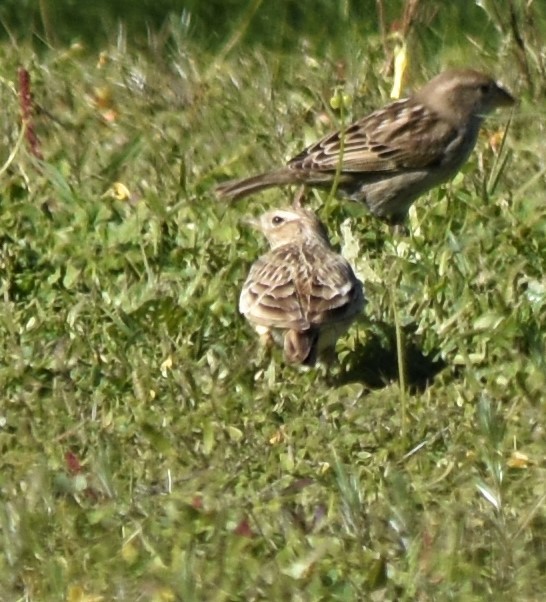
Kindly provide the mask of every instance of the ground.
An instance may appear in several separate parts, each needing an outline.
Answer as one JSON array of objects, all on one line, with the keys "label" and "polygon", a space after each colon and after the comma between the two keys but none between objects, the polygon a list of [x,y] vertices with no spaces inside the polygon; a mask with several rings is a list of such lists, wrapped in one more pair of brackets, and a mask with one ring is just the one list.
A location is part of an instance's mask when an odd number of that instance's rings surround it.
[{"label": "ground", "polygon": [[[470,65],[496,75],[521,99],[517,109],[492,115],[471,158],[454,181],[419,199],[409,220],[409,235],[395,234],[360,207],[316,191],[308,199],[364,282],[369,303],[363,318],[339,341],[335,366],[304,371],[284,364],[281,351],[267,352],[237,310],[238,295],[251,263],[267,246],[241,219],[290,202],[292,190],[273,190],[229,206],[213,194],[216,183],[276,166],[328,131],[389,101],[394,79],[392,53],[401,38],[381,34],[374,1],[369,6],[373,19],[358,21],[353,3],[345,2],[323,32],[310,13],[298,12],[296,25],[288,8],[260,22],[260,2],[253,2],[216,41],[203,25],[212,15],[178,13],[136,40],[123,28],[107,30],[99,40],[46,39],[13,31],[0,42],[0,90],[3,106],[0,163],[0,599],[33,601],[352,600],[541,600],[546,588],[545,432],[546,209],[544,203],[544,56],[538,41],[546,28],[541,6],[473,8],[464,20],[455,7],[440,14],[423,1],[407,36],[405,92],[449,65]],[[31,118],[22,129],[19,68],[28,70],[32,95]],[[272,22],[279,32],[278,43],[267,27]]]}]

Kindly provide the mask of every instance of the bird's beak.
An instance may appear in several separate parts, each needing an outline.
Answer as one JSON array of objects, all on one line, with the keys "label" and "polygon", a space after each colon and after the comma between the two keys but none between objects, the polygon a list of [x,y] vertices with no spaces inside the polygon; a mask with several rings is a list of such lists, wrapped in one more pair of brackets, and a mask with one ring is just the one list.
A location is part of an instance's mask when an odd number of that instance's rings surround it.
[{"label": "bird's beak", "polygon": [[245,225],[245,226],[249,226],[255,229],[260,229],[260,220],[256,218],[252,217],[246,217],[241,219],[241,223]]},{"label": "bird's beak", "polygon": [[515,105],[517,101],[506,89],[499,84],[497,84],[496,105],[500,107],[505,105],[506,107]]}]

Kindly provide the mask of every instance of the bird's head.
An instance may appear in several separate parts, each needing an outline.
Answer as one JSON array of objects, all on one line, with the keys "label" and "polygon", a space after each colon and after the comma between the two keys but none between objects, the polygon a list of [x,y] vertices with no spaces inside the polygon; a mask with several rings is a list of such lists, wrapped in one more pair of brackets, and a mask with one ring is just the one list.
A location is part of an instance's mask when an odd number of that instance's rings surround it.
[{"label": "bird's head", "polygon": [[456,121],[465,121],[472,117],[483,117],[497,108],[515,105],[516,100],[502,85],[486,74],[470,69],[451,69],[443,72],[432,79],[413,96],[419,102],[434,109],[446,119]]},{"label": "bird's head", "polygon": [[326,231],[323,225],[314,213],[301,207],[295,206],[291,208],[270,210],[259,217],[246,219],[245,222],[263,233],[272,247],[275,248],[291,242],[302,242],[307,239],[319,239],[328,242]]}]

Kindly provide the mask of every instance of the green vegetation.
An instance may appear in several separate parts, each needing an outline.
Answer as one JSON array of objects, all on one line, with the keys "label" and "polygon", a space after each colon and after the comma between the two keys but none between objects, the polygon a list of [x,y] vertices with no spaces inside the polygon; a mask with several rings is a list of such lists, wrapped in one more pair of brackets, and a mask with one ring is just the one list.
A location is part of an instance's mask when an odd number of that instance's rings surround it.
[{"label": "green vegetation", "polygon": [[[366,283],[369,302],[365,316],[338,344],[339,364],[329,372],[286,367],[279,352],[268,358],[236,308],[239,291],[250,264],[266,245],[241,223],[242,216],[291,202],[289,191],[271,191],[234,206],[219,205],[212,190],[217,182],[277,165],[326,131],[387,101],[393,78],[389,59],[394,42],[379,32],[375,2],[313,2],[283,3],[233,2],[233,20],[208,26],[219,3],[189,3],[162,17],[166,1],[151,3],[150,32],[106,28],[125,12],[98,19],[95,40],[88,20],[81,32],[53,2],[38,3],[6,1],[0,12],[4,33],[0,47],[0,93],[3,105],[0,190],[0,595],[1,601],[324,601],[541,600],[546,590],[545,390],[546,250],[544,95],[545,10],[538,4],[509,2],[455,3],[438,11],[435,2],[422,1],[408,36],[408,86],[416,86],[447,65],[472,65],[497,74],[523,100],[515,112],[493,115],[471,159],[454,182],[417,201],[409,238],[396,237],[359,207],[314,192],[310,200]],[[43,162],[34,157],[21,129],[17,68],[29,69],[34,97],[34,125]],[[337,87],[352,100],[343,115],[328,104]],[[402,17],[402,2],[390,4],[384,22]],[[59,14],[53,30],[46,22],[54,4]],[[127,22],[149,21],[133,7]],[[33,30],[22,30],[24,15],[32,16]]]}]

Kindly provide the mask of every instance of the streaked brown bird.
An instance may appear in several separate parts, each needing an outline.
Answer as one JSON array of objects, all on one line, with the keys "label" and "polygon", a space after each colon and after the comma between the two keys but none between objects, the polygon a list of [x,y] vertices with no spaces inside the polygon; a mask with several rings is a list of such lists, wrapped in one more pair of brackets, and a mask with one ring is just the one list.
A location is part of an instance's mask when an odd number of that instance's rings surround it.
[{"label": "streaked brown bird", "polygon": [[328,135],[298,154],[284,167],[248,178],[226,182],[217,187],[219,197],[236,200],[270,187],[292,184],[301,184],[320,187],[331,187],[339,171],[338,189],[342,196],[366,203],[372,214],[392,224],[399,224],[403,222],[412,203],[423,193],[453,177],[465,162],[475,145],[484,117],[498,107],[510,106],[515,103],[514,97],[490,76],[471,69],[455,69],[442,72],[408,98],[394,102],[353,123],[345,129]]},{"label": "streaked brown bird", "polygon": [[239,310],[263,338],[275,340],[283,345],[285,358],[288,362],[312,366],[319,356],[333,350],[337,340],[346,331],[365,305],[363,286],[357,278],[348,262],[331,247],[325,228],[314,213],[296,204],[290,208],[269,211],[256,220],[247,221],[264,233],[271,247],[270,251],[258,259],[252,266],[240,296]]}]

